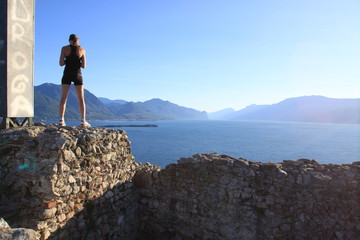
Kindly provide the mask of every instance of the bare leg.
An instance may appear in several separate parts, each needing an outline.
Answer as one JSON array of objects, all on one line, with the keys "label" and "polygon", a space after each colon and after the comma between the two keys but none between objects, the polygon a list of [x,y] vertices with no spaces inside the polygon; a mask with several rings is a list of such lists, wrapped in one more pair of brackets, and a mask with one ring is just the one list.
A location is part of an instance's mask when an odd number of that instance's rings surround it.
[{"label": "bare leg", "polygon": [[70,88],[71,85],[69,84],[62,84],[62,91],[61,98],[59,106],[59,115],[60,119],[64,119],[64,116],[66,108],[66,104],[68,96],[68,95]]},{"label": "bare leg", "polygon": [[75,85],[75,89],[77,94],[78,101],[80,114],[82,121],[85,122],[86,120],[86,109],[84,97],[84,86],[82,85]]}]

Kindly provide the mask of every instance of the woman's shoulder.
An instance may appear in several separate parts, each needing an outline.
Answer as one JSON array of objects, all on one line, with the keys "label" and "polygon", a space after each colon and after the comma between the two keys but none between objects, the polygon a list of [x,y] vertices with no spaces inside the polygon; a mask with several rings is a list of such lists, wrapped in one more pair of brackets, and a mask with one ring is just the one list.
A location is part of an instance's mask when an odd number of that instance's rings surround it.
[{"label": "woman's shoulder", "polygon": [[62,50],[66,50],[64,51],[69,50],[70,50],[70,45],[65,45],[67,46],[63,46],[62,49]]},{"label": "woman's shoulder", "polygon": [[85,49],[83,47],[79,46],[78,46],[81,53],[85,53]]}]

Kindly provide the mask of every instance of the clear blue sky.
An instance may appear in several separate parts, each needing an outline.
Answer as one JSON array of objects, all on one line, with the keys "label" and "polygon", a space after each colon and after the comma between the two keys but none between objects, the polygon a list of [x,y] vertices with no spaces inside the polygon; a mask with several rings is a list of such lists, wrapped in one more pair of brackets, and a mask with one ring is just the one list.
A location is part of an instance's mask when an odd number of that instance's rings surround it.
[{"label": "clear blue sky", "polygon": [[252,104],[272,104],[290,97],[309,95],[319,95],[338,98],[360,98],[360,2],[356,0],[276,0],[272,1],[264,0],[244,1],[234,0],[45,0],[36,0],[35,53],[35,86],[47,82],[60,84],[63,69],[58,64],[61,47],[68,44],[68,35],[75,32],[80,38],[80,44],[87,50],[87,67],[83,72],[86,88],[97,96],[130,101],[145,101],[154,98],[160,98],[180,105],[210,112],[230,107],[236,110]]}]

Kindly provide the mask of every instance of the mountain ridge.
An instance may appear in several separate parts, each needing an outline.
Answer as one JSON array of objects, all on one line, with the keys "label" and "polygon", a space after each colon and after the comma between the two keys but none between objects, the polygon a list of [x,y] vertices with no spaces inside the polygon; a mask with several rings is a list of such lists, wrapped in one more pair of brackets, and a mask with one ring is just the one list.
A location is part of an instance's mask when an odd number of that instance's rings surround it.
[{"label": "mountain ridge", "polygon": [[[345,123],[356,124],[360,123],[360,99],[354,98],[332,98],[315,95],[310,96],[305,96],[289,98],[274,104],[264,105],[257,105],[253,104],[246,107],[245,108],[229,114],[222,117],[221,120],[235,120],[258,121],[279,121],[302,122],[340,123]],[[209,116],[214,116],[214,113],[210,113]]]},{"label": "mountain ridge", "polygon": [[[205,120],[209,119],[214,120],[271,121],[308,122],[333,123],[339,123],[360,124],[360,98],[331,98],[317,95],[296,97],[288,98],[275,104],[262,105],[252,104],[244,108],[237,111],[231,108],[227,108],[216,112],[208,113],[190,108],[180,106],[165,100],[155,98],[142,102],[129,102],[121,99],[113,100],[102,97],[97,97],[86,89],[84,91],[87,109],[87,116],[88,120],[117,120],[140,121],[173,120]],[[45,83],[35,87],[34,91],[35,97],[35,121],[58,121],[58,106],[61,95],[61,85],[49,83]],[[78,120],[79,116],[77,98],[74,87],[71,87],[69,94],[65,116],[65,120]]]},{"label": "mountain ridge", "polygon": [[[130,120],[139,121],[174,120],[203,120],[208,119],[206,112],[203,112],[190,108],[183,107],[160,99],[153,99],[143,102],[128,102],[124,100],[112,100],[105,98],[99,98],[97,97],[89,91],[85,89],[84,91],[88,120]],[[35,114],[34,121],[58,121],[58,111],[59,101],[61,97],[61,85],[58,85],[50,83],[45,83],[34,87],[35,101]],[[76,93],[73,86],[70,88],[65,115],[65,120],[79,120],[78,103]]]}]

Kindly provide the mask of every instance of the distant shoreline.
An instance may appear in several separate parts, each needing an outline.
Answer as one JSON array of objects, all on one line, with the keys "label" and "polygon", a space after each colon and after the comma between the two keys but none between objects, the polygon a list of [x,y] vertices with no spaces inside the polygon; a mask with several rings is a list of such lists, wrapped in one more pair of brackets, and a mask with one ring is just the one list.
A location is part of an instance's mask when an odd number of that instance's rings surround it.
[{"label": "distant shoreline", "polygon": [[158,127],[158,125],[152,124],[146,124],[144,125],[104,125],[100,127]]}]

